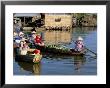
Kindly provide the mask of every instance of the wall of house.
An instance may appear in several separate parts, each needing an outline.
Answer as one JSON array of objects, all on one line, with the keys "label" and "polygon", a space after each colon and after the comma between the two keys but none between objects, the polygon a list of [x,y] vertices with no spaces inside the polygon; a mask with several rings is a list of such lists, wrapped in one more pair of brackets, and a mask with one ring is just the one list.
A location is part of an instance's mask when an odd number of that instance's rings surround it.
[{"label": "wall of house", "polygon": [[[45,14],[45,27],[49,27],[48,26],[52,27],[56,27],[56,26],[60,27],[67,26],[65,27],[69,26],[72,26],[72,16],[70,15],[51,15]],[[58,19],[62,19],[61,20],[56,22],[57,21],[54,21]]]}]

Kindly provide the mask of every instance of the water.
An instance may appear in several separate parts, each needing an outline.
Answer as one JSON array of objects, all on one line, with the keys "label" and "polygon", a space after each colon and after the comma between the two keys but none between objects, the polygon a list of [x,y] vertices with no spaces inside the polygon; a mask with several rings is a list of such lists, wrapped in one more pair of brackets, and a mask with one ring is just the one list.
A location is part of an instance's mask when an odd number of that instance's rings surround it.
[{"label": "water", "polygon": [[[14,75],[97,75],[97,59],[98,58],[94,57],[94,54],[90,52],[87,52],[85,56],[81,57],[82,56],[56,56],[48,55],[43,56],[43,57],[40,63],[39,64],[35,64],[20,62],[15,62],[15,59],[14,61],[13,70]],[[86,47],[90,49],[91,50],[96,53],[97,51],[97,28],[87,27],[80,28],[76,27],[78,28],[73,28],[73,30],[64,32],[58,31],[46,31],[42,32],[43,38],[45,43],[60,44],[70,48],[74,47],[74,44],[73,40],[76,40],[78,36],[79,36],[83,37]]]}]

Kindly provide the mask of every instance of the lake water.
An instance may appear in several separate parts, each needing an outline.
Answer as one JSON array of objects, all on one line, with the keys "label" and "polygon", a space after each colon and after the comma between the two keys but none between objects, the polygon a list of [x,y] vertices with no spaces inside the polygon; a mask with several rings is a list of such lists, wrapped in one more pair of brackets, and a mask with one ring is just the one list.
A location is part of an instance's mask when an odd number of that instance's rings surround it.
[{"label": "lake water", "polygon": [[[44,56],[39,64],[35,64],[20,62],[15,62],[15,60],[13,60],[13,74],[16,75],[97,75],[97,59],[93,53],[89,52],[87,52],[85,56],[52,56],[53,55],[46,56],[46,55]],[[96,53],[97,51],[97,28],[89,27],[83,27],[81,28],[78,27],[74,28],[70,31],[46,31],[42,32],[42,35],[45,43],[49,43],[65,45],[63,46],[72,48],[74,47],[74,43],[73,40],[76,40],[80,35],[84,40],[85,46],[92,51]]]}]

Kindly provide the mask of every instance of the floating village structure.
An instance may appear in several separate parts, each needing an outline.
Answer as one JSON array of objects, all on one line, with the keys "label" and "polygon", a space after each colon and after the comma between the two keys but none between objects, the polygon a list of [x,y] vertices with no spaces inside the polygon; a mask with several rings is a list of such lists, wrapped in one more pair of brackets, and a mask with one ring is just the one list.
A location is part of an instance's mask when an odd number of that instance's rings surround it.
[{"label": "floating village structure", "polygon": [[71,14],[61,13],[46,13],[45,16],[45,28],[48,29],[56,29],[54,30],[59,29],[65,30],[63,29],[68,29],[72,28],[72,15]]},{"label": "floating village structure", "polygon": [[28,30],[32,29],[32,27],[38,28],[43,27],[44,29],[51,30],[68,30],[73,29],[71,28],[77,26],[86,27],[91,27],[89,26],[93,27],[97,26],[97,16],[96,14],[82,13],[84,14],[78,13],[72,13],[74,14],[70,13],[14,13],[14,20],[15,24],[16,22],[25,29]]}]

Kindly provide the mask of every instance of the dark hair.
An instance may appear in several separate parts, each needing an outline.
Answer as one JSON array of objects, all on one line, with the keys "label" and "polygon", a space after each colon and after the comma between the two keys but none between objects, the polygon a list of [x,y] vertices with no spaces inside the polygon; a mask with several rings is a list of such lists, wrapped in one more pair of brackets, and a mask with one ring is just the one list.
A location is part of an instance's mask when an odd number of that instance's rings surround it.
[{"label": "dark hair", "polygon": [[29,43],[29,41],[27,40],[24,41],[27,43]]}]

